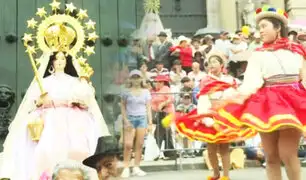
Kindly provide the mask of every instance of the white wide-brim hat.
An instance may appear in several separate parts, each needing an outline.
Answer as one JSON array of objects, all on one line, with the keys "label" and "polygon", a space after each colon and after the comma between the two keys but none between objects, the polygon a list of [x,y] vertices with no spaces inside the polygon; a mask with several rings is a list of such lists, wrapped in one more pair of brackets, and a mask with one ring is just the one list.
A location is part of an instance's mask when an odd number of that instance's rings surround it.
[{"label": "white wide-brim hat", "polygon": [[179,36],[178,38],[178,42],[181,43],[182,41],[186,41],[188,43],[190,39],[184,36]]},{"label": "white wide-brim hat", "polygon": [[256,11],[256,23],[258,24],[261,19],[269,17],[275,18],[279,20],[286,26],[288,25],[288,14],[282,9],[278,8],[278,9],[271,7],[267,5],[266,5],[261,8],[258,8]]},{"label": "white wide-brim hat", "polygon": [[131,77],[135,75],[140,76],[138,77],[142,77],[141,71],[140,71],[136,69],[132,70],[129,74],[129,77]]}]

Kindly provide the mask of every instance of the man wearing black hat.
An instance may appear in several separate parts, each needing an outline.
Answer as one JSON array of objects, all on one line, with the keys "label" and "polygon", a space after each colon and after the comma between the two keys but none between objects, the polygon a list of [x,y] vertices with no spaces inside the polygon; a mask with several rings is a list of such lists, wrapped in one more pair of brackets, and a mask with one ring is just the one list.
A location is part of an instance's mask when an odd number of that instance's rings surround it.
[{"label": "man wearing black hat", "polygon": [[83,164],[92,168],[96,169],[96,170],[98,174],[99,180],[107,180],[111,177],[113,177],[117,176],[117,163],[118,159],[117,156],[118,156],[122,153],[122,149],[119,148],[119,144],[117,140],[114,137],[110,136],[106,136],[104,137],[100,137],[98,140],[97,148],[96,149],[95,154],[89,157],[83,161]]},{"label": "man wearing black hat", "polygon": [[171,67],[170,60],[169,55],[170,57],[170,53],[169,48],[172,47],[172,43],[168,41],[167,40],[167,34],[164,32],[160,32],[158,36],[161,44],[159,46],[158,44],[156,55],[156,61],[159,61],[163,63],[165,68],[170,69]]}]

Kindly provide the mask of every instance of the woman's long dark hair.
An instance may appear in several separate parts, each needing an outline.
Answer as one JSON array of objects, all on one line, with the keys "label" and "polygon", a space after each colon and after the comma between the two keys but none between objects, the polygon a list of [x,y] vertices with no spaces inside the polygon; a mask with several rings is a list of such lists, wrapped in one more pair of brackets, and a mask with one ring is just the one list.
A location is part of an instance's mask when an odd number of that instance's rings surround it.
[{"label": "woman's long dark hair", "polygon": [[[64,72],[69,75],[74,77],[78,77],[78,75],[76,70],[73,64],[72,60],[72,56],[68,55],[66,57],[66,65],[64,69]],[[56,60],[56,55],[60,52],[55,52],[50,56],[49,60],[46,70],[43,77],[47,77],[52,74],[49,71],[51,67],[53,64],[54,60]],[[65,52],[62,53],[66,54]]]}]

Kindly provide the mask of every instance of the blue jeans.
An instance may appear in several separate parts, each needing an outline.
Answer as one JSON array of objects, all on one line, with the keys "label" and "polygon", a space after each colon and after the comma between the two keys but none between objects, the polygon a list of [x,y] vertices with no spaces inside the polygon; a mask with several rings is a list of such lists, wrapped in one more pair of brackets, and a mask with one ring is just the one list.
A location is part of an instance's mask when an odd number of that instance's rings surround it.
[{"label": "blue jeans", "polygon": [[147,120],[147,116],[143,115],[145,116],[138,116],[128,115],[128,119],[131,124],[133,127],[133,128],[137,129],[138,128],[147,128],[148,125]]}]

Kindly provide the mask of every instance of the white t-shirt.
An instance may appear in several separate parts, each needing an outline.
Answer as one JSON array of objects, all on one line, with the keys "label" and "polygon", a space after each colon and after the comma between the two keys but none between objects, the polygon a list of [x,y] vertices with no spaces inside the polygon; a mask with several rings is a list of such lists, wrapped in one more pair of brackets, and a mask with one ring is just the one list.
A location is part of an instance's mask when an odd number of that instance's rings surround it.
[{"label": "white t-shirt", "polygon": [[229,49],[231,46],[231,42],[229,40],[225,40],[219,39],[215,41],[215,46],[214,48],[219,51],[223,52],[226,56],[229,56]]},{"label": "white t-shirt", "polygon": [[230,50],[239,51],[241,50],[244,51],[248,49],[248,47],[247,43],[242,41],[243,42],[241,42],[238,44],[232,44],[230,47],[229,54],[229,58],[231,61],[231,57],[235,54]]},{"label": "white t-shirt", "polygon": [[204,72],[200,71],[196,74],[192,71],[188,73],[188,77],[192,80],[194,80],[194,84],[196,88],[197,87],[199,86],[201,81],[207,74]]}]

